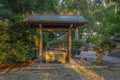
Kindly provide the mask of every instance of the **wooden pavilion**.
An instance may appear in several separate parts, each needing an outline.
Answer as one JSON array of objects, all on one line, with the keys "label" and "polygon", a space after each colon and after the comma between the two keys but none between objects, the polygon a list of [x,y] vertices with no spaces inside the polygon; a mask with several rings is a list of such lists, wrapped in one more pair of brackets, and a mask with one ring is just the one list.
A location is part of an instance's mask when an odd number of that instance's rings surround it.
[{"label": "wooden pavilion", "polygon": [[39,29],[40,37],[39,53],[39,58],[41,63],[42,63],[43,53],[43,39],[42,41],[43,37],[43,33],[44,31],[55,32],[66,32],[68,36],[68,40],[67,51],[67,55],[68,63],[71,57],[71,53],[72,41],[72,30],[80,26],[82,26],[88,22],[83,18],[85,17],[79,16],[70,16],[56,15],[44,14],[46,15],[40,14],[36,14],[38,15],[31,15],[27,17],[24,21],[24,23],[31,25],[29,26],[37,27]]}]

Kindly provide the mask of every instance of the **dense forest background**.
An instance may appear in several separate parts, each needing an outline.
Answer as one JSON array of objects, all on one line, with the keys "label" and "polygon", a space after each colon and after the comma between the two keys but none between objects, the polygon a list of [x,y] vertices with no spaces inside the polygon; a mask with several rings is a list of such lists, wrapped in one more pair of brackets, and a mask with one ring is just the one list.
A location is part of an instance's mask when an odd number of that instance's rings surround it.
[{"label": "dense forest background", "polygon": [[[39,41],[39,33],[35,30],[37,29],[26,27],[22,22],[26,17],[34,12],[46,13],[44,12],[58,14],[62,13],[64,15],[76,15],[85,17],[85,18],[89,23],[83,27],[79,27],[79,34],[78,32],[79,39],[77,40],[83,41],[87,40],[91,42],[96,46],[95,48],[99,55],[100,52],[100,54],[107,50],[110,50],[112,47],[111,41],[109,39],[113,36],[119,34],[120,34],[120,0],[11,0],[0,0],[0,63],[8,64],[12,64],[20,62],[24,62],[33,59],[34,55],[32,50],[33,46],[34,46],[38,47]],[[53,38],[54,36],[51,34],[47,34],[49,33],[43,35],[47,37],[44,38],[44,43],[42,44],[46,45],[47,44],[48,36]]]}]

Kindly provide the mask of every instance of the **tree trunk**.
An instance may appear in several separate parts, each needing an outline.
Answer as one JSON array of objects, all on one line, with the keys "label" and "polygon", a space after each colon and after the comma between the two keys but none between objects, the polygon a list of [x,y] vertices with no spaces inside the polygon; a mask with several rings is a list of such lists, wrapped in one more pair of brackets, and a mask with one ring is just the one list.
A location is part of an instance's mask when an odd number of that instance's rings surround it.
[{"label": "tree trunk", "polygon": [[102,64],[103,54],[103,52],[97,51],[97,57],[96,55],[97,59],[96,57],[96,63],[98,64]]}]

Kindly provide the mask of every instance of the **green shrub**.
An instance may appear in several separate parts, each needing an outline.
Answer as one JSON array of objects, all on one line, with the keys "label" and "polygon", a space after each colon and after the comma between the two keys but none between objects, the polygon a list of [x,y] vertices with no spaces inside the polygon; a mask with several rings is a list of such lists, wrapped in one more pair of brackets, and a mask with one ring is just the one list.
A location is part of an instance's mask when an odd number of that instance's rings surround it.
[{"label": "green shrub", "polygon": [[72,43],[72,55],[78,54],[79,55],[81,51],[80,49],[83,44],[84,43],[80,40],[73,40]]},{"label": "green shrub", "polygon": [[[32,49],[34,43],[33,38],[32,32],[30,32],[29,28],[24,26],[25,25],[20,25],[23,27],[19,27],[18,30],[19,31],[15,31],[16,26],[11,26],[13,27],[8,30],[10,31],[0,31],[0,65],[1,63],[4,64],[15,64],[19,62],[26,62],[32,59],[33,59],[34,55]],[[11,31],[13,32],[10,32]]]}]

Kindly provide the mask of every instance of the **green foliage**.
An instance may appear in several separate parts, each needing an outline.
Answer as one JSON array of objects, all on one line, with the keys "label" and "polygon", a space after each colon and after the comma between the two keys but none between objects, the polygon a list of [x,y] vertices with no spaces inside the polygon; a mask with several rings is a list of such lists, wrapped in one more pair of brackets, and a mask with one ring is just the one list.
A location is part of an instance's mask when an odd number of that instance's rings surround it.
[{"label": "green foliage", "polygon": [[10,57],[11,62],[15,63],[22,62],[27,62],[27,61],[32,59],[34,57],[34,53],[33,55],[32,50],[29,45],[28,45],[17,43],[17,44],[11,47],[11,51],[9,52],[10,56],[9,59]]},{"label": "green foliage", "polygon": [[9,51],[9,41],[8,43],[9,38],[8,33],[7,33],[4,31],[0,31],[0,63],[4,63],[2,62],[7,63],[8,61],[8,59],[7,59],[9,55],[8,53]]},{"label": "green foliage", "polygon": [[79,50],[80,48],[83,44],[84,43],[80,40],[74,39],[72,42],[72,48],[76,50]]},{"label": "green foliage", "polygon": [[[21,23],[24,17],[25,17],[24,15],[11,13],[12,14],[14,14],[14,16],[9,15],[10,14],[8,10],[8,13],[6,10],[6,14],[2,14],[3,15],[8,19],[7,24],[9,25],[3,24],[3,21],[0,26],[4,28],[6,28],[6,30],[4,31],[0,31],[0,56],[1,54],[0,59],[0,63],[7,64],[14,64],[20,62],[27,62],[29,60],[33,59],[34,55],[32,51],[33,43],[34,43],[33,38],[32,31],[31,33],[30,29],[23,24]],[[7,14],[10,16],[8,18],[6,15]],[[3,27],[6,26],[8,27]],[[4,11],[2,12],[4,13]]]},{"label": "green foliage", "polygon": [[52,42],[52,43],[54,46],[54,48],[59,48],[63,42],[63,40],[58,39],[54,38]]},{"label": "green foliage", "polygon": [[81,50],[80,49],[82,45],[83,47],[83,42],[81,40],[75,39],[72,41],[72,55],[74,56],[76,54],[80,54]]},{"label": "green foliage", "polygon": [[[91,40],[91,41],[94,45],[95,50],[98,51],[101,49],[102,53],[104,53],[104,52],[109,50],[113,48],[114,46],[115,48],[115,44],[108,38],[100,35],[96,35],[92,37]],[[100,39],[103,38],[102,40]]]},{"label": "green foliage", "polygon": [[33,37],[34,39],[35,46],[38,50],[39,46],[39,39],[35,34]]},{"label": "green foliage", "polygon": [[120,34],[120,23],[117,21],[120,21],[120,15],[118,14],[114,15],[114,14],[110,16],[107,18],[106,30],[105,28],[105,30],[108,34],[113,36],[117,34]]},{"label": "green foliage", "polygon": [[3,1],[5,0],[1,0],[0,3],[3,4],[3,7],[9,10],[10,10],[16,14],[21,13],[25,13],[23,12],[33,10],[31,8],[35,7],[31,4],[34,4],[35,6],[36,0],[35,1],[31,0],[27,1],[29,0],[18,0],[20,1],[16,0],[12,1],[8,0]]},{"label": "green foliage", "polygon": [[20,62],[25,62],[31,59],[33,59],[34,55],[32,51],[33,42],[31,32],[30,34],[29,28],[24,29],[26,28],[24,27],[26,26],[22,27],[16,32],[15,31],[11,29],[12,32],[9,34],[5,32],[0,32],[1,33],[0,36],[0,43],[1,41],[0,45],[1,49],[0,47],[0,55],[1,53],[0,59],[0,63],[8,64],[12,64]]},{"label": "green foliage", "polygon": [[45,32],[43,34],[43,50],[47,50],[49,44],[52,40],[53,38],[54,40],[53,36],[55,36],[51,33]]}]

